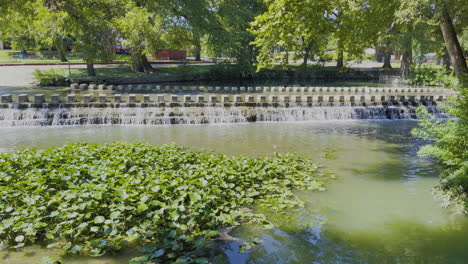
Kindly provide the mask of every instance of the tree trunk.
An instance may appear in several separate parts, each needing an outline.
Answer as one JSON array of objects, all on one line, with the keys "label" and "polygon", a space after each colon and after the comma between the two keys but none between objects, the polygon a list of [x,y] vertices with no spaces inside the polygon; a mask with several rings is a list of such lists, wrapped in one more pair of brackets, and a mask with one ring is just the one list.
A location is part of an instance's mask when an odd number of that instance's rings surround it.
[{"label": "tree trunk", "polygon": [[201,48],[200,46],[196,46],[195,49],[195,60],[197,61],[201,61]]},{"label": "tree trunk", "polygon": [[403,48],[403,52],[401,61],[400,72],[400,76],[407,76],[410,74],[411,70],[410,66],[412,63],[413,56],[412,49],[412,39],[408,37],[404,39]]},{"label": "tree trunk", "polygon": [[96,76],[95,67],[94,69],[94,64],[92,63],[87,63],[87,70],[88,76]]},{"label": "tree trunk", "polygon": [[67,59],[65,55],[65,52],[61,49],[57,47],[57,49],[60,61],[63,62],[67,62]]},{"label": "tree trunk", "polygon": [[442,64],[446,70],[446,71],[450,71],[451,63],[449,54],[446,48],[444,48],[444,53],[442,59]]},{"label": "tree trunk", "polygon": [[145,55],[141,55],[141,60],[144,68],[144,72],[147,73],[154,73],[155,71],[155,70],[149,62],[147,56]]},{"label": "tree trunk", "polygon": [[310,54],[310,49],[308,48],[306,48],[304,54],[302,66],[305,67],[307,67],[308,61]]},{"label": "tree trunk", "polygon": [[392,69],[391,62],[391,57],[392,53],[390,49],[385,49],[384,61],[383,68],[386,69]]},{"label": "tree trunk", "polygon": [[198,34],[194,34],[194,38],[195,54],[195,60],[197,61],[201,61],[201,43],[200,36]]},{"label": "tree trunk", "polygon": [[382,62],[383,60],[383,58],[382,53],[383,53],[381,48],[377,47],[378,48],[375,48],[374,60],[378,62]]},{"label": "tree trunk", "polygon": [[195,48],[195,60],[197,61],[201,61],[201,47],[200,45],[196,45]]},{"label": "tree trunk", "polygon": [[57,51],[59,59],[62,62],[67,62],[67,57],[66,59],[65,52],[66,50],[64,40],[62,38],[58,38],[55,43],[55,47]]},{"label": "tree trunk", "polygon": [[338,50],[337,57],[337,63],[336,67],[339,69],[343,68],[344,66],[344,54],[342,50],[340,50],[339,52]]},{"label": "tree trunk", "polygon": [[465,79],[463,75],[468,74],[467,62],[466,62],[459,42],[450,16],[447,7],[443,4],[439,5],[440,21],[440,25],[444,41],[449,55],[454,68],[455,75],[463,81]]},{"label": "tree trunk", "polygon": [[403,56],[401,62],[400,72],[400,76],[407,76],[411,73],[411,69],[410,66],[412,63],[412,49],[409,49],[404,51]]},{"label": "tree trunk", "polygon": [[138,72],[144,72],[144,69],[143,64],[141,60],[141,56],[140,54],[136,52],[132,52],[131,55],[131,62],[132,60],[131,66],[133,71]]},{"label": "tree trunk", "polygon": [[132,69],[137,72],[148,73],[152,73],[155,71],[154,69],[149,62],[146,56],[141,54],[140,52],[134,52],[136,53],[132,53],[131,57],[132,63]]}]

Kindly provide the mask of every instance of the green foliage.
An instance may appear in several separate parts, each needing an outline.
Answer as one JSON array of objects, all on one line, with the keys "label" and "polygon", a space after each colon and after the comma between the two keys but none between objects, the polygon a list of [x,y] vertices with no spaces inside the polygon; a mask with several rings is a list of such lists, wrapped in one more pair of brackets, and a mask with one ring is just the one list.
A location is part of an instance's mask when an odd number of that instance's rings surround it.
[{"label": "green foliage", "polygon": [[442,174],[441,177],[441,189],[447,193],[451,198],[451,200],[461,202],[466,214],[468,211],[468,137],[468,89],[464,87],[458,89],[460,95],[452,100],[450,106],[444,109],[453,117],[457,120],[437,120],[434,116],[430,114],[422,107],[418,109],[418,113],[422,118],[420,122],[420,128],[414,130],[413,134],[421,138],[434,141],[434,143],[423,147],[419,152],[420,155],[427,156],[432,156],[438,158]]},{"label": "green foliage", "polygon": [[255,71],[255,66],[257,62],[258,50],[251,42],[256,38],[252,33],[248,31],[250,23],[254,21],[255,17],[262,13],[265,9],[265,5],[262,1],[254,0],[222,0],[218,1],[213,1],[216,11],[214,15],[217,22],[217,26],[212,28],[208,36],[208,48],[211,53],[216,54],[222,54],[229,57],[235,58],[242,76],[251,76]]},{"label": "green foliage", "polygon": [[52,69],[48,70],[40,70],[36,69],[33,73],[34,79],[37,84],[41,86],[50,86],[63,85],[67,84],[68,80],[65,74],[65,71],[63,70]]},{"label": "green foliage", "polygon": [[307,49],[307,54],[321,53],[324,49],[328,36],[327,32],[331,29],[329,21],[324,15],[324,11],[330,6],[330,2],[321,1],[280,0],[282,1],[267,1],[267,11],[256,18],[252,25],[251,32],[256,35],[254,43],[259,50],[259,54],[258,59],[259,63],[257,70],[267,67],[271,67],[274,62],[273,60],[275,51],[281,50],[293,52],[293,59],[300,59]]},{"label": "green foliage", "polygon": [[320,156],[327,159],[335,159],[337,158],[336,151],[332,149],[326,149],[322,155]]},{"label": "green foliage", "polygon": [[458,84],[458,79],[449,72],[444,69],[435,70],[429,66],[419,65],[413,65],[409,78],[410,84],[415,85],[441,85],[445,87],[456,87]]},{"label": "green foliage", "polygon": [[260,53],[258,57],[259,63],[258,69],[271,66],[274,61],[272,55],[279,50],[291,52],[294,60],[310,57],[310,55],[323,55],[328,45],[333,44],[339,53],[345,52],[351,57],[360,57],[366,47],[372,46],[380,33],[386,30],[385,25],[390,24],[393,17],[391,10],[395,9],[395,1],[367,1],[327,0],[308,1],[304,0],[281,0],[279,1],[266,1],[268,10],[256,18],[252,25],[252,31],[256,36],[254,43],[259,49]]},{"label": "green foliage", "polygon": [[137,6],[136,3],[131,2],[126,6],[125,15],[116,19],[114,24],[115,24],[121,35],[125,40],[122,42],[131,49],[133,55],[139,56],[154,53],[162,47],[163,43],[161,39],[162,31],[162,18],[154,13],[150,12],[145,8]]},{"label": "green foliage", "polygon": [[63,262],[61,261],[52,259],[48,257],[45,257],[41,259],[39,263],[40,264],[63,264]]},{"label": "green foliage", "polygon": [[224,62],[222,63],[218,63],[209,68],[208,75],[211,80],[216,80],[225,78],[227,76],[241,76],[242,74],[241,70],[239,65],[233,64],[228,63],[230,62]]},{"label": "green foliage", "polygon": [[281,210],[289,208],[302,208],[303,204],[291,191],[296,188],[315,190],[323,190],[322,182],[325,178],[314,163],[291,154],[277,155],[271,158],[249,158],[241,156],[235,157],[210,153],[189,151],[173,145],[158,147],[143,144],[115,143],[102,145],[94,144],[76,143],[60,147],[49,148],[44,150],[24,149],[18,152],[0,155],[0,241],[6,242],[10,248],[20,248],[33,243],[44,243],[51,247],[61,247],[66,253],[98,256],[128,247],[138,247],[144,256],[137,258],[133,262],[184,263],[207,263],[205,247],[208,241],[216,238],[219,229],[226,226],[235,226],[247,221],[264,225],[271,224],[264,216],[242,209],[256,205],[271,210]]}]

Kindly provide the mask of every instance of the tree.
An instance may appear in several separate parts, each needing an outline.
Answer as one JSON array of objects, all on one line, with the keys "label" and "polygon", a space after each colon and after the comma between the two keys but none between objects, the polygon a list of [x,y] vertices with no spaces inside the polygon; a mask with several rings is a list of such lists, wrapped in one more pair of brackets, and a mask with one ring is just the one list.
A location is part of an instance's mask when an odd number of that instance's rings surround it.
[{"label": "tree", "polygon": [[295,52],[297,59],[297,54],[302,54],[306,63],[310,52],[318,54],[323,53],[329,41],[335,44],[337,55],[337,68],[344,67],[344,53],[351,57],[361,57],[365,48],[371,46],[380,39],[387,51],[387,63],[388,67],[391,53],[390,41],[393,37],[394,11],[398,6],[399,1],[395,0],[384,1],[376,0],[365,1],[361,0],[319,0],[315,1],[301,0],[283,0],[279,1],[267,1],[268,10],[256,19],[251,30],[256,34],[255,44],[260,50],[260,67],[270,65],[273,61],[273,55],[275,48],[279,48],[289,51]]},{"label": "tree", "polygon": [[[400,6],[397,18],[401,21],[417,21],[417,20],[435,24],[439,26],[442,33],[444,43],[448,54],[454,67],[454,74],[460,79],[462,83],[466,83],[468,71],[466,61],[457,34],[457,26],[464,28],[466,28],[466,22],[468,18],[468,8],[465,1],[459,0],[423,0],[419,1],[403,0]],[[431,14],[428,18],[427,12],[420,12],[420,10],[431,10]]]},{"label": "tree", "polygon": [[89,76],[95,76],[94,62],[107,61],[111,60],[114,55],[115,45],[115,32],[112,26],[112,20],[120,13],[121,9],[120,3],[110,0],[68,0],[62,2],[57,8],[67,13],[70,19],[69,20],[71,30],[69,31],[75,40],[74,50],[79,52],[83,55],[84,59],[87,64],[87,71]]},{"label": "tree", "polygon": [[374,5],[372,1],[359,1],[333,0],[333,6],[334,8],[329,16],[330,20],[335,23],[331,31],[333,43],[336,43],[337,63],[337,68],[341,68],[344,67],[344,52],[346,52],[349,57],[361,57],[365,48],[372,46],[375,42],[375,38],[379,23],[369,23],[369,20],[373,22],[372,17]]},{"label": "tree", "polygon": [[212,27],[214,22],[213,9],[210,5],[210,1],[206,0],[159,0],[160,5],[162,12],[164,12],[167,18],[166,22],[168,30],[171,34],[175,34],[181,41],[191,44],[194,49],[195,60],[201,61],[202,41],[203,37],[209,32]]},{"label": "tree", "polygon": [[39,48],[43,46],[55,47],[59,52],[64,50],[64,38],[69,37],[75,40],[74,46],[74,50],[82,53],[87,65],[88,75],[94,76],[95,72],[93,64],[98,61],[109,60],[113,55],[113,32],[111,26],[111,21],[115,16],[119,7],[119,3],[109,0],[60,0],[54,1],[32,0],[21,0],[11,4],[6,4],[1,7],[6,10],[3,17],[9,18],[7,22],[3,21],[6,26],[1,30],[7,33],[2,34],[13,40],[13,45],[18,48],[22,49],[31,48]]},{"label": "tree", "polygon": [[328,33],[332,26],[330,19],[323,15],[328,10],[332,10],[332,7],[328,1],[316,1],[286,0],[280,0],[278,1],[266,1],[267,7],[267,11],[256,18],[252,25],[252,31],[256,36],[254,43],[259,50],[259,54],[258,58],[259,62],[258,69],[271,66],[274,61],[274,56],[275,50],[280,49],[293,52],[293,58],[297,59],[302,55],[305,64],[311,53],[321,53],[325,50],[327,39],[330,37]]},{"label": "tree", "polygon": [[147,7],[139,6],[133,2],[129,2],[125,8],[125,15],[118,17],[115,21],[116,27],[124,39],[124,43],[131,49],[131,64],[134,71],[141,72],[150,73],[154,71],[146,56],[148,54],[153,53],[162,47],[163,43],[161,39],[163,32],[162,18],[155,13],[149,11]]},{"label": "tree", "polygon": [[48,48],[55,47],[59,55],[61,61],[63,62],[67,61],[65,54],[66,48],[65,41],[71,30],[69,22],[69,17],[67,13],[57,7],[57,3],[51,1],[45,4],[38,2],[34,3],[34,7],[36,14],[32,23],[36,33],[35,38],[39,46],[50,47]]},{"label": "tree", "polygon": [[[262,2],[257,0],[217,0],[210,3],[213,8],[214,21],[210,29],[207,34],[207,48],[216,58],[218,54],[223,54],[235,59],[240,69],[240,74],[244,77],[253,73],[257,61],[258,49],[250,43],[256,38],[252,33],[248,31],[251,22],[253,22],[255,17],[264,11],[264,6]],[[236,9],[236,13],[231,11]]]},{"label": "tree", "polygon": [[[462,51],[461,46],[458,40],[454,25],[453,26],[452,18],[450,14],[448,5],[447,1],[441,1],[436,3],[437,14],[441,29],[448,53],[454,66],[455,74],[460,77],[464,78],[468,71],[467,63]],[[468,11],[468,9],[465,8],[465,11]],[[466,7],[466,1],[465,4]]]},{"label": "tree", "polygon": [[8,40],[15,49],[20,50],[24,53],[29,49],[36,46],[34,35],[34,29],[32,25],[36,13],[34,9],[34,2],[32,1],[20,0],[22,1],[11,1],[7,3],[2,3],[0,6],[0,11],[2,11],[2,15],[0,17],[0,36],[4,40]]}]

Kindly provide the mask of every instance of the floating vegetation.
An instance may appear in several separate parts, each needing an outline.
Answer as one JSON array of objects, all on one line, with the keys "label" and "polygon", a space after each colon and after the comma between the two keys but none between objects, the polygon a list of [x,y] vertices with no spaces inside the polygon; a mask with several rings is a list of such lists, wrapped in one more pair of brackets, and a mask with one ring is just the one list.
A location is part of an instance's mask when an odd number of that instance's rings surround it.
[{"label": "floating vegetation", "polygon": [[337,159],[336,150],[330,149],[326,148],[328,149],[325,149],[325,150],[321,156],[322,158],[329,159]]},{"label": "floating vegetation", "polygon": [[250,158],[241,156],[233,157],[205,152],[189,151],[175,145],[165,145],[157,147],[140,143],[123,143],[101,144],[75,143],[43,150],[25,149],[15,153],[0,154],[0,241],[7,244],[9,248],[18,249],[30,244],[44,244],[48,247],[62,248],[66,254],[98,256],[118,251],[124,248],[137,247],[142,254],[134,262],[187,263],[208,263],[206,241],[218,238],[220,228],[237,226],[244,221],[268,226],[271,222],[264,216],[247,209],[257,206],[275,210],[302,208],[304,203],[293,194],[292,189],[322,190],[324,180],[328,177],[319,171],[316,164],[292,154],[277,154],[271,158]]}]

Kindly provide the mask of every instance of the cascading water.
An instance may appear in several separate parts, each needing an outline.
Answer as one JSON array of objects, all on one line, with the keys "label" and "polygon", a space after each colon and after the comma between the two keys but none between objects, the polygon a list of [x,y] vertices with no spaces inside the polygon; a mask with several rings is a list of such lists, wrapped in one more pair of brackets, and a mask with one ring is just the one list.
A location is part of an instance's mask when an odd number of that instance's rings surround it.
[{"label": "cascading water", "polygon": [[[63,126],[86,125],[154,125],[219,123],[265,122],[342,120],[365,120],[417,119],[415,108],[418,106],[386,103],[382,105],[368,105],[364,104],[354,105],[342,103],[338,105],[328,104],[307,105],[297,104],[280,105],[264,107],[226,106],[220,104],[207,106],[179,107],[126,107],[126,105],[115,105],[115,107],[101,108],[86,107],[68,108],[30,108],[21,110],[14,107],[0,110],[0,127],[23,126]],[[426,109],[438,118],[448,118],[448,116],[439,109],[437,105],[426,102]]]}]

